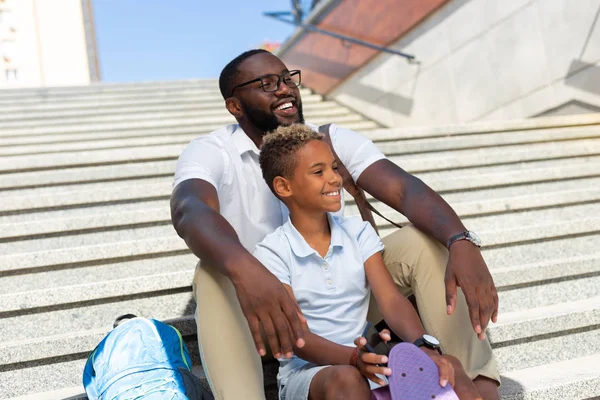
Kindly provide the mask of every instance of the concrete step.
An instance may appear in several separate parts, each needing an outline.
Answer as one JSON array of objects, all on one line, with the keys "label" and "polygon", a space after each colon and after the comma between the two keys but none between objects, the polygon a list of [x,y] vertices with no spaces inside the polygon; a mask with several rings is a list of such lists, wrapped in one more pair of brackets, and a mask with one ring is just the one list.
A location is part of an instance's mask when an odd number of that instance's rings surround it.
[{"label": "concrete step", "polygon": [[101,301],[74,303],[58,304],[53,307],[45,307],[42,312],[38,310],[25,310],[1,316],[2,326],[0,330],[1,343],[8,343],[13,341],[30,340],[76,332],[98,329],[110,329],[115,318],[120,315],[130,313],[140,316],[163,320],[192,315],[195,309],[195,304],[192,298],[191,288],[183,288],[177,291],[167,292],[143,293],[136,296],[115,296]]},{"label": "concrete step", "polygon": [[[184,286],[190,284],[197,259],[193,254],[187,252],[180,255],[167,254],[160,256],[137,259],[126,261],[116,261],[79,268],[57,268],[46,270],[39,274],[34,270],[32,274],[18,275],[4,275],[0,281],[0,292],[2,296],[21,295],[31,292],[36,292],[50,294],[64,287],[71,287],[82,284],[99,283],[105,284],[111,281],[122,281],[126,283],[128,279],[140,278],[145,279],[152,276],[163,274],[174,274],[188,272],[188,281],[184,282]],[[119,285],[115,285],[114,289],[116,294],[126,292],[119,289]],[[89,298],[100,298],[92,293],[88,293]],[[64,298],[64,303],[69,301],[71,294]],[[61,298],[57,298],[57,304],[63,301]]]},{"label": "concrete step", "polygon": [[[236,122],[230,115],[224,114],[217,116],[204,116],[196,114],[196,115],[183,118],[172,117],[153,120],[151,119],[123,120],[115,119],[97,123],[93,122],[70,125],[52,125],[16,126],[11,128],[3,129],[0,133],[0,137],[10,137],[28,135],[34,135],[59,134],[69,133],[78,134],[90,132],[95,132],[136,129],[152,129],[159,127],[195,126],[197,128],[203,125],[217,125],[222,126]],[[337,117],[341,124],[347,125],[353,122],[362,121],[362,125],[354,125],[356,130],[365,129],[372,129],[378,127],[376,123],[365,120],[359,114],[347,114],[342,116]],[[310,122],[319,125],[331,122],[332,116],[324,115],[314,117]]]},{"label": "concrete step", "polygon": [[[73,361],[58,362],[36,366],[28,366],[27,368],[4,371],[0,369],[0,394],[4,399],[8,399],[32,394],[34,398],[47,400],[47,397],[37,397],[46,392],[55,392],[52,397],[63,399],[65,397],[53,397],[57,395],[61,396],[65,394],[61,389],[67,388],[66,393],[68,396],[83,392],[82,379],[82,372],[85,365],[86,359],[80,358]],[[73,390],[69,388],[78,388],[78,390]]]},{"label": "concrete step", "polygon": [[[93,94],[87,95],[82,95],[75,98],[68,97],[62,98],[24,98],[17,101],[4,99],[0,99],[0,106],[12,107],[6,111],[22,111],[28,108],[32,110],[69,109],[88,108],[94,105],[99,106],[114,106],[119,103],[136,104],[147,102],[148,98],[148,94],[140,93],[126,93],[124,94],[107,94],[102,96],[98,96]],[[219,92],[209,92],[190,89],[191,90],[173,91],[162,91],[151,94],[151,99],[160,99],[167,103],[175,103],[181,100],[186,101],[193,100],[200,104],[202,103],[215,105],[219,104],[223,105],[224,101]],[[302,96],[302,100],[303,104],[316,103],[324,99],[321,95],[305,92]]]},{"label": "concrete step", "polygon": [[174,90],[193,87],[218,90],[218,79],[188,79],[186,80],[161,81],[126,82],[122,83],[94,83],[89,85],[75,86],[38,87],[34,88],[20,88],[16,89],[4,88],[0,90],[0,97],[21,97],[42,96],[56,94],[98,93],[109,92],[148,91],[152,92],[163,89],[172,89]]},{"label": "concrete step", "polygon": [[[64,127],[77,125],[105,124],[114,122],[137,121],[141,120],[146,121],[170,119],[209,118],[213,119],[218,118],[230,123],[235,121],[225,108],[221,107],[220,109],[210,110],[200,110],[196,109],[186,110],[177,110],[165,111],[161,110],[125,113],[121,115],[109,113],[105,115],[96,115],[68,117],[47,119],[36,119],[28,117],[18,120],[1,121],[5,129],[35,128],[41,125],[48,127],[53,126],[59,126]],[[326,118],[339,120],[343,123],[348,120],[345,116],[351,115],[356,118],[362,118],[361,116],[345,108],[339,107],[335,108],[318,108],[314,109],[309,113],[304,115],[311,120],[318,118]]]},{"label": "concrete step", "polygon": [[586,356],[590,354],[600,353],[600,329],[597,325],[593,330],[584,330],[581,332],[532,341],[527,343],[517,344],[507,347],[495,348],[494,352],[500,372],[520,370],[550,363],[558,362]]},{"label": "concrete step", "polygon": [[537,337],[549,337],[561,335],[565,333],[585,329],[589,326],[600,325],[600,297],[592,297],[576,301],[572,301],[556,305],[545,306],[510,312],[500,312],[497,324],[491,324],[487,333],[494,348],[508,347],[515,344],[535,341]]},{"label": "concrete step", "polygon": [[378,130],[374,134],[377,140],[399,140],[395,137],[401,137],[405,139],[410,139],[428,137],[467,136],[477,134],[505,132],[511,131],[516,132],[532,130],[561,128],[572,127],[580,127],[585,130],[589,126],[600,124],[600,113],[592,114],[568,115],[551,117],[509,120],[480,121],[458,124],[431,126],[423,126],[392,128]]},{"label": "concrete step", "polygon": [[[32,124],[53,124],[63,122],[83,121],[92,118],[108,118],[119,120],[125,118],[135,118],[152,117],[158,113],[166,115],[189,113],[191,115],[207,116],[214,115],[230,115],[222,103],[201,103],[187,101],[176,103],[166,103],[150,104],[145,106],[134,103],[126,103],[115,106],[107,105],[98,107],[31,111],[33,110],[15,111],[8,113],[0,113],[0,121],[4,123],[23,121]],[[350,112],[348,109],[332,101],[310,102],[303,106],[304,117],[308,118],[312,116],[341,114]]]},{"label": "concrete step", "polygon": [[[113,230],[36,239],[32,241],[9,242],[0,244],[0,273],[10,271],[21,271],[46,270],[63,265],[79,267],[97,263],[104,259],[109,260],[134,259],[170,254],[187,254],[187,248],[184,242],[179,239],[170,224],[156,226]],[[494,216],[494,222],[489,224],[487,229],[479,230],[488,251],[498,248],[570,238],[592,236],[599,233],[598,218],[577,218],[580,210],[576,205],[568,215],[568,211],[560,211],[565,214],[564,218],[544,219],[533,225],[517,225],[503,224],[503,215]],[[553,210],[537,210],[527,212],[529,218],[552,217],[560,214]],[[476,221],[468,221],[470,225],[480,228]],[[542,256],[531,262],[545,260]],[[596,253],[588,251],[580,254]]]},{"label": "concrete step", "polygon": [[588,355],[579,358],[508,372],[502,374],[502,385],[500,389],[503,400],[537,400],[541,399],[548,400],[588,400],[597,399],[600,395],[600,353],[592,354],[591,350]]},{"label": "concrete step", "polygon": [[[597,179],[595,164],[575,163],[573,168],[569,167],[558,170],[554,169],[532,169],[529,179],[518,178],[513,186],[510,178],[520,173],[495,173],[487,174],[482,170],[481,176],[471,179],[461,179],[460,171],[456,172],[454,177],[447,178],[443,175],[438,179],[429,178],[437,176],[433,174],[427,175],[425,179],[427,183],[441,194],[454,194],[448,199],[473,198],[471,194],[478,191],[485,191],[484,196],[491,195],[492,198],[506,197],[508,194],[523,195],[546,191],[549,187],[552,191],[584,189],[593,187],[596,183]],[[132,198],[134,190],[142,191],[142,186],[147,185],[151,188],[155,186],[164,188],[164,192],[156,192],[151,190],[140,198],[159,195],[170,195],[172,184],[172,177],[164,172],[169,165],[161,164],[162,173],[144,177],[129,179],[119,179],[108,188],[102,178],[98,182],[86,183],[82,182],[75,185],[55,185],[36,188],[30,188],[35,173],[30,172],[28,184],[24,189],[15,188],[5,193],[8,198],[18,198],[33,197],[34,203],[39,207],[64,204],[75,204],[75,199],[62,201],[58,197],[54,199],[34,199],[43,195],[63,196],[74,195],[79,192],[84,193],[91,190],[112,192],[110,199],[118,199],[121,193],[124,199]],[[26,204],[16,200],[0,205],[0,212],[27,208]],[[12,184],[23,177],[23,173],[17,173],[14,179],[11,174],[5,174],[7,184]],[[54,174],[58,173],[67,174],[71,171],[52,171],[46,170],[45,173]],[[140,167],[136,164],[124,166],[139,171]],[[536,190],[527,191],[525,185],[531,185]],[[96,197],[96,201],[105,201],[100,197]],[[560,182],[565,182],[566,186],[561,187]],[[175,163],[171,162],[172,169]],[[502,178],[507,174],[507,179]],[[579,185],[575,181],[581,181]],[[421,173],[416,175],[422,177]]]},{"label": "concrete step", "polygon": [[[493,181],[498,185],[539,181],[558,180],[585,176],[590,177],[598,174],[596,167],[600,164],[600,156],[593,156],[574,159],[526,162],[522,163],[483,167],[476,166],[462,169],[458,173],[452,170],[421,173],[417,175],[429,185],[439,190],[449,185],[469,189],[485,186],[491,186]],[[156,177],[172,177],[175,169],[175,161],[159,161],[155,162],[126,163],[116,168],[112,165],[82,168],[68,168],[64,169],[4,174],[0,183],[0,190],[12,190],[31,187],[58,186],[62,184],[74,185],[78,183],[97,182],[109,182],[135,178]]]},{"label": "concrete step", "polygon": [[[530,161],[554,159],[562,159],[585,156],[595,156],[600,154],[600,140],[588,139],[587,140],[567,141],[563,143],[538,143],[525,146],[521,145],[514,145],[503,147],[493,147],[476,150],[466,150],[462,149],[441,151],[434,154],[421,154],[397,156],[390,156],[391,160],[406,169],[419,173],[451,169],[456,169],[472,167],[477,165],[482,166],[504,165]],[[184,145],[171,145],[149,146],[140,148],[86,151],[61,154],[45,154],[33,157],[27,155],[6,157],[0,158],[0,173],[34,171],[59,168],[91,166],[106,164],[110,164],[164,160],[177,158]]]},{"label": "concrete step", "polygon": [[[105,231],[107,235],[118,237],[122,233],[112,233],[108,231],[122,230],[126,232],[124,236],[131,235],[132,229],[161,226],[160,231],[166,233],[171,232],[168,196],[163,196],[165,200],[151,202],[151,208],[143,207],[132,208],[126,204],[122,207],[115,206],[95,207],[87,209],[77,216],[70,212],[68,217],[58,218],[54,211],[38,213],[25,221],[17,218],[0,218],[0,243],[0,250],[18,249],[22,246],[31,246],[31,239],[36,239],[36,246],[46,247],[46,237],[50,238],[67,235],[76,235],[83,238],[82,234]],[[499,198],[492,200],[481,199],[461,202],[449,201],[455,210],[474,231],[488,231],[491,227],[533,225],[540,221],[548,221],[581,219],[600,211],[600,190],[590,185],[590,188],[545,192],[543,196],[536,194]],[[374,205],[390,219],[398,223],[408,223],[407,219],[394,210],[375,201]],[[357,207],[351,203],[346,208],[346,215],[358,215]],[[386,226],[388,222],[375,215],[376,222],[382,226]],[[61,239],[50,239],[49,247],[54,248]],[[161,197],[156,193],[150,192],[151,198]],[[67,195],[68,199],[87,196]],[[49,208],[46,203],[37,208],[45,209]],[[19,243],[13,242],[25,239],[30,241]],[[93,200],[103,202],[104,198],[100,197]],[[49,196],[41,199],[56,199]]]},{"label": "concrete step", "polygon": [[[425,153],[446,150],[471,148],[475,147],[480,148],[532,143],[540,143],[551,141],[585,139],[600,136],[600,126],[596,129],[581,130],[580,128],[566,128],[562,129],[530,131],[522,135],[507,133],[467,136],[469,137],[434,138],[416,139],[389,143],[385,142],[379,143],[379,148],[387,154],[400,154],[404,152],[417,153]],[[129,147],[137,147],[167,144],[186,144],[198,136],[198,131],[186,133],[143,137],[122,138],[107,140],[61,143],[55,143],[32,145],[8,146],[0,147],[0,155],[42,154],[46,153],[67,152],[108,148],[113,149]],[[364,124],[362,117],[355,114],[347,114],[336,118],[342,123],[348,125],[357,123]],[[234,122],[230,117],[224,116],[222,125]],[[315,123],[323,123],[323,118],[332,118],[324,116],[315,117]],[[143,119],[143,124],[149,124],[151,119]],[[216,120],[210,120],[208,124],[218,124]]]},{"label": "concrete step", "polygon": [[466,168],[471,168],[475,166],[494,166],[515,164],[525,162],[573,159],[588,156],[595,156],[600,154],[600,141],[592,139],[569,141],[558,143],[537,143],[525,145],[515,145],[493,148],[448,150],[432,153],[404,154],[400,156],[391,155],[389,158],[395,163],[416,174],[452,169],[457,171]]}]

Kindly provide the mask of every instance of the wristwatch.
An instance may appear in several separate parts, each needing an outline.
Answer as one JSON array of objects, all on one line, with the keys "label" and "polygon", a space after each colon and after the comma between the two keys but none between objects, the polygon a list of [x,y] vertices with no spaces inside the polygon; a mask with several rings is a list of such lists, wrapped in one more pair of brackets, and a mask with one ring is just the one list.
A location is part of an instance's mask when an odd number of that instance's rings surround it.
[{"label": "wristwatch", "polygon": [[418,347],[426,347],[430,349],[438,351],[440,355],[442,354],[440,346],[440,343],[438,339],[430,335],[426,334],[424,334],[424,335],[416,340],[412,343]]},{"label": "wristwatch", "polygon": [[461,240],[466,240],[470,242],[474,245],[480,248],[482,245],[482,243],[480,239],[474,232],[470,231],[465,231],[451,237],[448,241],[446,247],[449,248],[454,243]]}]

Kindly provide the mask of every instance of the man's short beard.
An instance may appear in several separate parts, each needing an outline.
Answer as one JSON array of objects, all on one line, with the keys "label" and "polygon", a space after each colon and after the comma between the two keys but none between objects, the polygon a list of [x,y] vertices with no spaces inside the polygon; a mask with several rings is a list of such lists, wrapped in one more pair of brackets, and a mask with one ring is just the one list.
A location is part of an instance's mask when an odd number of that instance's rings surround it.
[{"label": "man's short beard", "polygon": [[[250,123],[260,130],[265,134],[278,128],[282,123],[278,120],[276,115],[272,112],[266,112],[242,103],[242,108]],[[296,103],[296,107],[298,108],[298,123],[304,124],[303,112],[301,103]]]}]

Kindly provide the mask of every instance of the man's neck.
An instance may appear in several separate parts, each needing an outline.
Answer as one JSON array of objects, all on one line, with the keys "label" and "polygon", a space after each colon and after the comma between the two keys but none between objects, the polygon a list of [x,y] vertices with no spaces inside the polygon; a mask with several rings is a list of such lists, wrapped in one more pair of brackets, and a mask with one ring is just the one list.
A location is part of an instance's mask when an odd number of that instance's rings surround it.
[{"label": "man's neck", "polygon": [[254,143],[259,150],[262,146],[262,142],[265,132],[262,131],[258,129],[252,125],[247,123],[239,122],[240,127],[243,129],[246,134]]}]

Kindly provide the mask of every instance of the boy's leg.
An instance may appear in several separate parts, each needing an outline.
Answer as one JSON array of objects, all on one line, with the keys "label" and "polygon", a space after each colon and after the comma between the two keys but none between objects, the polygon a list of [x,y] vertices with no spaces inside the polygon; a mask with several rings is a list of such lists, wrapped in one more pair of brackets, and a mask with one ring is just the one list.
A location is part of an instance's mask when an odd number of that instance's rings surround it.
[{"label": "boy's leg", "polygon": [[257,352],[246,320],[242,312],[233,286],[228,278],[222,275],[217,269],[200,262],[195,271],[193,290],[197,305],[196,314],[196,319],[199,345],[203,368],[216,400],[235,400],[239,399],[258,400],[264,399],[263,374],[261,360]]},{"label": "boy's leg", "polygon": [[[318,371],[311,380],[308,399],[313,400],[346,399],[370,399],[370,387],[367,381],[362,375],[357,368],[349,365],[337,365],[324,368]],[[290,397],[293,399],[301,397]]]},{"label": "boy's leg", "polygon": [[[394,232],[382,239],[385,246],[383,258],[387,268],[400,291],[406,296],[415,293],[419,314],[426,331],[440,340],[443,352],[458,357],[471,380],[481,375],[499,382],[500,380],[490,343],[487,339],[480,341],[473,330],[463,293],[459,287],[456,309],[450,317],[446,312],[445,286],[444,281],[448,253],[447,249],[436,241],[412,226],[407,226]],[[376,308],[376,303],[372,301],[373,306],[369,311],[369,320],[375,324],[383,318]]]}]

